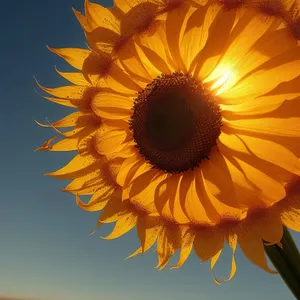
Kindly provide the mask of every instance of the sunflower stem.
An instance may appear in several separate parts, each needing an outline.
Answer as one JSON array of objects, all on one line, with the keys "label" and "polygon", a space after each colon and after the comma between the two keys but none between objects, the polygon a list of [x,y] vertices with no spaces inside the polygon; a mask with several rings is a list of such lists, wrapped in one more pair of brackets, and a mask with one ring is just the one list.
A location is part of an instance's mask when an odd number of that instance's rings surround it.
[{"label": "sunflower stem", "polygon": [[285,226],[283,236],[281,242],[282,248],[278,245],[273,245],[269,246],[265,245],[265,250],[268,256],[286,284],[296,298],[296,299],[300,299],[300,254],[287,228]]}]

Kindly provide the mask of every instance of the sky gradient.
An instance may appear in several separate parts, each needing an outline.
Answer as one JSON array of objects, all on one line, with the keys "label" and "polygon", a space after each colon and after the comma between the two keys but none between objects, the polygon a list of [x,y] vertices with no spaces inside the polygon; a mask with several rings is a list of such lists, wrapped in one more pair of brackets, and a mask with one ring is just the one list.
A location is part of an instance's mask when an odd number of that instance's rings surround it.
[{"label": "sky gradient", "polygon": [[[67,84],[54,70],[55,64],[62,72],[70,69],[65,62],[47,50],[46,44],[55,47],[86,47],[83,32],[72,12],[71,7],[83,12],[83,0],[15,0],[2,3],[1,32],[1,98],[0,123],[1,145],[0,150],[1,170],[1,188],[0,231],[1,244],[0,267],[0,296],[13,297],[10,299],[45,300],[113,300],[117,299],[132,300],[172,299],[177,300],[242,299],[246,300],[259,299],[287,300],[294,298],[278,276],[269,274],[248,262],[238,249],[237,256],[237,273],[231,282],[218,286],[214,283],[207,264],[200,265],[194,253],[182,268],[171,271],[167,268],[160,272],[155,269],[156,255],[151,250],[145,255],[127,260],[123,259],[139,246],[135,230],[117,240],[106,241],[99,238],[108,233],[112,226],[101,227],[93,236],[88,235],[96,226],[98,213],[88,213],[81,210],[76,206],[74,197],[60,191],[68,183],[59,180],[43,176],[43,174],[60,168],[72,157],[72,153],[33,152],[35,148],[41,145],[48,138],[54,135],[53,130],[40,128],[35,124],[34,119],[43,122],[57,120],[69,113],[70,109],[48,102],[36,93],[37,88],[33,75],[45,86],[54,87]],[[230,263],[230,252],[226,249],[217,265],[215,274],[218,278],[229,273]],[[297,245],[300,246],[300,235],[294,235]],[[97,1],[104,5],[111,5],[111,1]]]}]

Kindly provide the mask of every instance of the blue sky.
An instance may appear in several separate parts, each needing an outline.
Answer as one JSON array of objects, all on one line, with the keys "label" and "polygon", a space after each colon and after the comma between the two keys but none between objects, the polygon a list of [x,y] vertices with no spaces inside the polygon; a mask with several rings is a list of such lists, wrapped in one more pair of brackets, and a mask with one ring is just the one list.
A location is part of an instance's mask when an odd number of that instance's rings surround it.
[{"label": "blue sky", "polygon": [[[153,252],[128,260],[123,259],[138,247],[138,241],[134,230],[122,238],[106,242],[98,237],[109,232],[110,226],[99,229],[93,236],[87,235],[94,229],[98,215],[84,212],[77,207],[73,197],[58,190],[65,186],[66,182],[42,176],[47,172],[60,168],[72,157],[72,153],[56,153],[32,152],[54,133],[50,130],[43,129],[34,124],[34,119],[44,122],[47,117],[51,122],[59,119],[70,111],[45,100],[34,92],[35,86],[33,76],[37,77],[42,84],[51,87],[67,84],[54,70],[54,64],[60,70],[69,70],[68,65],[46,49],[46,44],[55,47],[85,47],[84,35],[71,9],[83,10],[83,0],[15,0],[2,3],[1,32],[1,96],[0,125],[1,145],[0,150],[1,170],[1,189],[0,230],[1,245],[0,266],[0,296],[25,297],[29,299],[52,300],[91,300],[102,299],[113,300],[117,299],[132,300],[168,299],[179,300],[186,298],[190,300],[226,299],[294,299],[289,291],[284,285],[279,276],[269,275],[246,260],[239,249],[237,255],[238,271],[232,282],[218,286],[214,283],[209,271],[208,264],[200,265],[194,254],[181,269],[156,272],[156,257]],[[230,261],[229,251],[225,251],[216,269],[216,276],[226,275],[229,271]],[[97,1],[104,5],[110,5],[111,1]],[[294,235],[299,246],[300,236]]]}]

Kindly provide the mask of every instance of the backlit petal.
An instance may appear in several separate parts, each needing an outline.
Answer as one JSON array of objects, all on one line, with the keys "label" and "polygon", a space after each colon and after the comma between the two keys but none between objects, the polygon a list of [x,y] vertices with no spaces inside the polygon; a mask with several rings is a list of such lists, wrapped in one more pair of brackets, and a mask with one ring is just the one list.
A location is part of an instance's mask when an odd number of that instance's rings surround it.
[{"label": "backlit petal", "polygon": [[138,236],[140,240],[141,244],[141,253],[143,253],[147,251],[152,247],[156,240],[160,231],[161,231],[163,225],[158,218],[146,216],[138,219],[137,226]]},{"label": "backlit petal", "polygon": [[132,114],[131,109],[133,105],[133,101],[130,97],[126,97],[119,94],[114,93],[100,92],[94,96],[92,101],[91,106],[94,112],[99,116],[104,118],[113,119],[120,119],[129,117]]},{"label": "backlit petal", "polygon": [[104,238],[105,240],[115,239],[123,235],[129,231],[135,226],[137,221],[137,216],[134,214],[130,213],[117,220],[117,221],[113,230],[109,235]]},{"label": "backlit petal", "polygon": [[117,152],[122,148],[127,136],[125,131],[123,130],[110,130],[100,129],[97,133],[95,139],[95,147],[98,153],[105,155],[115,152]]},{"label": "backlit petal", "polygon": [[216,255],[223,247],[224,244],[225,234],[222,230],[217,230],[211,229],[207,228],[209,229],[199,229],[195,232],[194,249],[196,253],[197,256],[204,262]]},{"label": "backlit petal", "polygon": [[295,118],[290,118],[286,119],[282,118],[271,118],[249,119],[245,119],[226,121],[226,126],[230,127],[230,128],[244,132],[245,134],[258,133],[281,136],[294,137],[300,137],[300,118],[293,117]]},{"label": "backlit petal", "polygon": [[53,48],[48,46],[48,49],[54,53],[61,57],[69,63],[70,65],[79,70],[82,70],[83,64],[86,58],[90,55],[91,51],[89,50],[82,49],[78,48]]},{"label": "backlit petal", "polygon": [[[271,141],[266,140],[244,135],[238,134],[228,134],[222,133],[219,138],[220,143],[222,143],[226,148],[239,152],[234,154],[238,157],[239,153],[245,155],[240,157],[245,159],[246,154],[249,158],[249,162],[252,157],[252,162],[257,161],[256,165],[259,169],[259,161],[262,165],[261,168],[263,168],[263,162],[269,162],[275,166],[281,167],[281,168],[297,175],[300,175],[300,161],[294,154],[284,147]],[[270,165],[269,167],[272,172],[276,171],[277,173],[281,171],[279,169],[275,169]]]},{"label": "backlit petal", "polygon": [[256,97],[265,94],[273,89],[283,81],[288,81],[293,79],[299,75],[300,59],[299,60],[300,51],[299,47],[287,51],[263,64],[254,72],[247,76],[233,87],[226,92],[222,93],[221,97],[225,99],[231,98],[231,100],[246,97]]}]

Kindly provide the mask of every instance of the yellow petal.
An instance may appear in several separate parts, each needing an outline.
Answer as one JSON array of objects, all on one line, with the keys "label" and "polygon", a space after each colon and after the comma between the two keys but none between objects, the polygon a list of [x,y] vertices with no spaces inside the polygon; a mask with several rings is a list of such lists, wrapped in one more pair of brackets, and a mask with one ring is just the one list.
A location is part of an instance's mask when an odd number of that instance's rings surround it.
[{"label": "yellow petal", "polygon": [[300,93],[292,93],[288,94],[279,94],[259,97],[254,99],[248,99],[241,103],[233,105],[220,105],[222,110],[222,114],[224,118],[240,118],[240,116],[251,116],[263,114],[271,112],[278,108],[287,100],[291,100],[296,98],[300,96]]},{"label": "yellow petal", "polygon": [[147,59],[143,60],[142,57],[141,58],[147,68],[157,71],[164,74],[170,74],[174,71],[172,66],[172,62],[170,58],[170,54],[168,52],[168,47],[164,46],[167,44],[166,35],[165,29],[163,24],[158,24],[153,35],[143,34],[141,35],[135,40],[140,56],[142,56],[141,50]]},{"label": "yellow petal", "polygon": [[156,253],[157,251],[158,262],[156,266],[156,268],[160,268],[160,269],[164,268],[167,264],[171,256],[171,252],[167,241],[167,237],[166,228],[163,228],[160,232],[158,236],[157,243],[157,248]]},{"label": "yellow petal", "polygon": [[212,277],[213,277],[215,283],[219,285],[223,284],[222,283],[222,281],[216,279],[216,278],[213,272],[214,267],[219,259],[219,258],[221,254],[223,249],[221,249],[218,253],[211,258],[210,268],[212,273]]},{"label": "yellow petal", "polygon": [[176,250],[180,248],[181,240],[181,231],[179,227],[173,224],[169,226],[165,226],[161,232],[159,233],[157,241],[157,249],[158,263],[156,267],[160,270],[162,270],[168,263],[171,257],[175,252]]},{"label": "yellow petal", "polygon": [[[78,190],[82,189],[84,186],[94,182],[95,179],[98,180],[98,183],[100,187],[102,185],[104,180],[100,177],[101,175],[100,170],[98,169],[95,170],[83,176],[76,178],[67,185],[64,191],[71,192],[75,194],[79,193],[78,192]],[[100,168],[102,168],[103,166],[100,162],[98,166]]]},{"label": "yellow petal", "polygon": [[286,17],[286,11],[288,11],[294,0],[287,0],[283,2],[279,0],[267,1],[269,0],[253,0],[251,4],[253,7],[260,11],[267,16],[273,15],[279,18],[284,17]]},{"label": "yellow petal", "polygon": [[86,80],[81,72],[64,72],[60,71],[55,67],[56,72],[61,76],[70,82],[76,85],[85,86],[83,85],[90,86],[90,83]]},{"label": "yellow petal", "polygon": [[295,231],[300,232],[300,209],[288,208],[282,212],[281,219],[283,224],[287,227]]},{"label": "yellow petal", "polygon": [[108,9],[101,5],[94,3],[93,3],[88,0],[86,0],[85,3],[85,8],[86,18],[89,25],[92,30],[97,28],[100,27],[117,32],[119,31],[119,21],[114,15],[111,10]]},{"label": "yellow petal", "polygon": [[136,155],[137,151],[135,144],[131,139],[131,142],[126,143],[119,151],[118,153],[114,153],[108,154],[113,158],[117,158],[117,157],[125,159],[130,157]]},{"label": "yellow petal", "polygon": [[45,99],[47,99],[47,100],[52,102],[55,103],[59,104],[63,106],[75,108],[79,108],[78,107],[77,103],[80,101],[76,101],[67,99],[62,99],[50,97],[41,96]]},{"label": "yellow petal", "polygon": [[231,280],[234,276],[236,272],[236,268],[237,269],[234,255],[232,255],[231,266],[231,270],[229,275],[227,279],[221,278],[226,282],[227,282]]},{"label": "yellow petal", "polygon": [[[142,47],[138,44],[135,45],[135,46],[139,60],[141,60],[142,61],[145,68],[150,75],[151,78],[155,78],[161,75],[161,73],[160,69],[155,66],[151,60],[155,57],[157,56],[153,51],[143,46]],[[160,67],[161,68],[167,68],[166,64],[163,62]],[[158,63],[160,63],[163,61],[159,60],[158,59]]]},{"label": "yellow petal", "polygon": [[121,32],[122,38],[127,39],[131,38],[133,35],[137,36],[146,32],[152,31],[152,27],[155,22],[154,20],[157,15],[158,6],[156,1],[146,1],[142,0],[137,3],[131,3],[132,6],[122,18],[121,23]]},{"label": "yellow petal", "polygon": [[[170,189],[168,189],[170,183],[172,184],[172,177],[167,175],[163,178],[162,176],[160,181],[157,181],[157,186],[156,186],[154,195],[155,207],[159,214],[163,216],[168,219],[173,219],[173,215],[171,210],[170,201],[170,197],[169,192],[170,194]],[[175,182],[177,181],[178,182],[175,178],[174,180]],[[173,193],[174,195],[174,190]]]},{"label": "yellow petal", "polygon": [[133,101],[130,97],[126,97],[115,93],[101,92],[94,96],[92,101],[91,106],[93,110],[98,116],[109,119],[119,119],[126,118],[130,117],[132,113],[131,109],[133,106]]},{"label": "yellow petal", "polygon": [[[126,13],[136,6],[138,4],[130,0],[114,0],[114,5],[125,13]],[[148,2],[146,0],[142,0],[137,3],[142,3]]]},{"label": "yellow petal", "polygon": [[51,138],[47,140],[46,140],[42,146],[35,149],[34,152],[42,150],[44,151],[48,151],[52,149],[52,147],[54,146],[50,145],[58,136],[55,136]]},{"label": "yellow petal", "polygon": [[179,194],[181,206],[186,216],[192,221],[196,223],[202,223],[206,224],[210,222],[207,212],[202,202],[203,200],[202,195],[202,191],[200,191],[201,183],[196,182],[196,178],[194,172],[190,171],[192,172],[187,172],[183,174],[180,184]]},{"label": "yellow petal", "polygon": [[72,9],[72,10],[80,24],[85,31],[92,31],[93,29],[94,28],[90,27],[89,23],[87,22],[87,18],[82,14],[78,11],[73,8]]},{"label": "yellow petal", "polygon": [[149,82],[153,80],[151,76],[145,67],[138,54],[134,43],[131,39],[131,41],[127,41],[125,45],[118,51],[118,57],[121,64],[125,71],[138,80]]},{"label": "yellow petal", "polygon": [[[86,31],[85,33],[88,44],[92,51],[93,56],[96,60],[101,67],[102,65],[102,69],[99,69],[101,75],[109,73],[109,65],[113,58],[115,58],[115,51],[119,44],[121,38],[118,32],[120,31],[119,24],[115,30],[108,29],[102,26],[96,28],[91,31]],[[93,69],[92,64],[89,64],[89,70],[93,70],[95,75],[97,69],[95,65]],[[83,70],[87,70],[85,67]]]},{"label": "yellow petal", "polygon": [[101,128],[103,129],[98,130],[96,135],[95,138],[95,147],[98,153],[105,155],[116,152],[118,152],[122,147],[127,135],[125,130],[112,130],[105,128]]},{"label": "yellow petal", "polygon": [[72,192],[70,193],[81,195],[94,195],[101,192],[102,194],[102,198],[111,199],[115,190],[119,188],[114,182],[110,181],[107,180],[103,178],[101,172],[98,171],[100,170],[96,170],[96,171],[88,173],[87,175],[74,179],[65,189],[65,191]]},{"label": "yellow petal", "polygon": [[180,254],[179,259],[176,265],[172,266],[171,269],[179,268],[182,266],[189,256],[192,250],[195,237],[194,233],[190,232],[192,231],[188,231],[183,235],[182,240],[182,242],[180,248]]},{"label": "yellow petal", "polygon": [[227,240],[228,244],[232,250],[233,254],[235,254],[236,249],[237,245],[237,241],[238,237],[236,233],[231,231],[228,233]]},{"label": "yellow petal", "polygon": [[[281,95],[284,97],[286,97],[285,95],[297,94],[300,93],[300,76],[298,76],[292,80],[283,82],[274,89],[265,95],[268,96],[272,96]],[[293,99],[291,97],[287,97],[288,100],[289,100]]]},{"label": "yellow petal", "polygon": [[121,194],[120,192],[119,197],[112,197],[110,201],[109,200],[102,212],[98,221],[99,224],[105,223],[109,223],[114,222],[126,215],[128,214],[128,202],[124,201],[122,201]]},{"label": "yellow petal", "polygon": [[70,114],[58,121],[54,122],[50,125],[44,125],[44,127],[51,127],[53,126],[57,128],[70,127],[71,127],[75,126],[78,120],[81,116],[83,116],[82,112],[77,111]]},{"label": "yellow petal", "polygon": [[50,150],[53,151],[74,151],[78,149],[78,142],[79,138],[64,138],[66,139],[61,140],[54,144]]},{"label": "yellow petal", "polygon": [[143,253],[149,250],[153,245],[157,239],[159,233],[162,229],[162,224],[159,220],[159,218],[152,217],[145,215],[147,216],[141,217],[139,218],[137,224],[137,229],[138,235],[141,245],[141,253]]},{"label": "yellow petal", "polygon": [[[72,130],[61,133],[65,138],[69,138],[69,139],[73,138],[77,138],[79,143],[82,139],[83,139],[87,137],[87,136],[94,135],[96,130],[98,126],[95,123],[94,125],[91,121],[91,124],[87,123],[85,127],[80,127],[72,129]],[[90,140],[90,143],[92,143],[92,140]],[[89,149],[94,152],[93,149]],[[53,128],[55,128],[54,126]]]},{"label": "yellow petal", "polygon": [[143,174],[153,169],[153,166],[145,161],[143,158],[137,157],[135,154],[134,156],[127,158],[123,163],[117,176],[117,181],[122,187],[127,186],[131,184],[131,182]]},{"label": "yellow petal", "polygon": [[208,37],[208,29],[210,25],[209,18],[210,14],[207,14],[207,10],[211,6],[201,9],[197,9],[191,6],[188,11],[184,22],[182,28],[182,38],[180,42],[180,53],[185,65],[187,70],[190,70],[191,65],[195,58],[198,54],[204,47]]},{"label": "yellow petal", "polygon": [[291,188],[287,188],[287,197],[278,203],[278,207],[280,210],[282,223],[289,228],[295,231],[300,232],[300,196],[299,198],[300,193],[299,184],[298,177],[295,181],[295,182]]},{"label": "yellow petal", "polygon": [[138,249],[133,252],[133,253],[126,257],[126,259],[132,258],[133,257],[137,255],[142,253],[142,247],[139,247]]},{"label": "yellow petal", "polygon": [[225,153],[227,151],[221,150],[224,153],[224,157],[229,170],[237,192],[237,188],[241,192],[242,189],[244,194],[243,200],[238,197],[238,199],[241,205],[252,206],[256,203],[258,205],[265,203],[265,205],[271,205],[285,197],[285,190],[282,183],[278,181],[259,170],[248,163],[240,159],[229,157],[233,154],[231,152]]},{"label": "yellow petal", "polygon": [[197,3],[197,4],[202,6],[206,5],[209,0],[193,0],[193,2]]},{"label": "yellow petal", "polygon": [[91,168],[94,168],[94,165],[96,161],[96,158],[91,155],[86,153],[87,154],[79,154],[74,157],[67,165],[57,171],[45,174],[46,176],[50,176],[59,178],[64,179],[70,179],[89,172]]},{"label": "yellow petal", "polygon": [[119,65],[118,63],[114,63],[109,70],[109,76],[105,77],[104,79],[107,85],[108,86],[115,91],[119,93],[129,94],[135,97],[136,97],[136,93],[141,91],[145,85],[141,85],[141,83],[134,81],[134,78],[132,78],[126,73],[124,71]]},{"label": "yellow petal", "polygon": [[242,228],[240,232],[238,234],[238,242],[240,247],[247,258],[253,263],[258,266],[262,268],[266,271],[270,273],[277,273],[269,268],[267,262],[265,253],[262,239],[261,239],[260,235],[257,235],[257,233],[250,230],[246,228],[244,229]]},{"label": "yellow petal", "polygon": [[117,176],[117,181],[119,185],[123,187],[128,185],[131,181],[134,175],[136,170],[144,163],[143,159],[139,158],[139,156],[137,155],[133,155],[133,156],[126,159],[125,159],[120,168],[120,170]]},{"label": "yellow petal", "polygon": [[66,86],[55,88],[48,88],[44,87],[37,82],[38,86],[45,92],[54,96],[62,99],[57,99],[48,97],[44,97],[47,99],[51,101],[56,102],[63,105],[74,107],[88,107],[89,105],[90,100],[95,93],[97,89],[86,87],[88,86]]},{"label": "yellow petal", "polygon": [[196,254],[202,261],[202,262],[206,261],[216,255],[219,251],[223,249],[225,236],[223,231],[222,229],[210,228],[206,229],[199,229],[195,232],[194,249],[196,253]]},{"label": "yellow petal", "polygon": [[300,137],[300,118],[294,117],[292,118],[270,118],[250,119],[230,120],[232,121],[227,120],[223,120],[225,125],[233,129],[243,131],[246,133],[255,133],[281,136],[294,137]]},{"label": "yellow petal", "polygon": [[[151,210],[156,212],[157,210],[155,206],[156,192],[157,187],[159,183],[162,179],[164,177],[158,177],[154,179],[153,178],[153,174],[151,175],[147,172],[139,177],[133,181],[133,184],[129,188],[125,190],[129,195],[129,197],[144,207],[151,207]],[[171,217],[172,218],[169,207],[170,206],[166,207],[169,218]],[[145,180],[148,180],[148,184],[144,184]],[[163,211],[161,212],[165,214],[165,210],[161,210]],[[139,188],[138,185],[139,185],[143,186]]]},{"label": "yellow petal", "polygon": [[106,239],[107,240],[119,238],[121,236],[125,234],[129,231],[136,225],[137,219],[137,215],[136,215],[132,213],[128,213],[130,214],[127,214],[118,220],[117,221],[113,230],[108,236],[103,239]]},{"label": "yellow petal", "polygon": [[279,212],[275,209],[271,209],[261,217],[254,218],[254,226],[256,231],[257,229],[257,233],[260,233],[262,239],[267,242],[275,244],[279,243],[282,238],[283,234],[283,227],[282,222],[280,218]]},{"label": "yellow petal", "polygon": [[40,85],[38,81],[36,81],[38,85],[41,89],[47,93],[59,98],[60,98],[81,99],[83,95],[87,88],[88,87],[82,86],[67,86],[55,88],[47,88]]},{"label": "yellow petal", "polygon": [[223,216],[227,221],[228,217],[231,220],[241,220],[242,211],[235,207],[226,205],[218,200],[212,193],[208,187],[208,185],[203,175],[203,173],[199,170],[196,174],[196,187],[198,196],[202,203],[205,209],[206,214],[210,221],[209,224],[217,224],[221,222]]},{"label": "yellow petal", "polygon": [[224,52],[224,54],[218,63],[216,67],[206,80],[209,81],[219,77],[223,72],[230,70],[235,70],[236,65],[248,52],[259,39],[268,29],[275,19],[271,17],[266,19],[265,19],[259,14],[254,10],[247,10],[243,15],[238,21],[231,33],[228,42],[228,48]]},{"label": "yellow petal", "polygon": [[172,180],[172,184],[168,186],[169,190],[169,204],[172,217],[173,216],[174,220],[180,224],[190,223],[190,218],[189,218],[183,203],[182,204],[183,197],[180,196],[180,182],[183,176],[181,174],[180,176],[180,180]]},{"label": "yellow petal", "polygon": [[[210,268],[212,272],[221,254],[223,249],[220,249],[222,250],[218,250],[220,251],[216,253],[211,259]],[[216,283],[220,283],[218,280]]]},{"label": "yellow petal", "polygon": [[164,179],[165,176],[160,174],[161,173],[157,170],[150,170],[138,177],[133,181],[132,181],[131,185],[128,189],[130,197],[139,197],[142,203],[147,202],[147,203],[154,202],[154,196],[156,188],[159,182]]},{"label": "yellow petal", "polygon": [[90,55],[91,51],[89,50],[77,48],[54,48],[47,46],[48,49],[52,52],[56,54],[61,57],[70,64],[70,65],[79,70],[82,70],[83,64],[86,58]]},{"label": "yellow petal", "polygon": [[[251,160],[256,162],[259,169],[261,163],[261,169],[269,169],[273,172],[280,172],[279,168],[275,169],[270,165],[264,166],[263,161],[269,162],[275,166],[281,167],[281,168],[297,175],[300,175],[300,162],[296,156],[290,151],[286,148],[278,144],[268,140],[239,134],[227,134],[223,132],[219,137],[219,142],[229,149],[242,153],[248,156],[245,156],[253,159]],[[236,153],[235,156],[239,156]]]},{"label": "yellow petal", "polygon": [[290,8],[288,12],[288,16],[289,22],[288,26],[291,33],[294,39],[297,40],[297,41],[299,45],[299,28],[300,12],[300,8],[299,1],[295,0],[290,0],[287,2],[291,4]]},{"label": "yellow petal", "polygon": [[[295,46],[296,42],[291,36],[287,29],[283,27],[283,29],[268,31],[257,41],[249,51],[243,58],[236,62],[235,66],[231,68],[224,65],[224,70],[230,70],[233,76],[230,77],[230,83],[229,87],[233,86],[235,83],[253,70],[273,58],[287,51]],[[226,102],[234,101],[227,97]],[[237,98],[233,100],[236,102],[239,100]],[[247,35],[244,36],[248,37]]]},{"label": "yellow petal", "polygon": [[[81,111],[77,111],[75,112],[70,114],[58,121],[51,123],[47,124],[43,124],[39,122],[35,122],[42,127],[51,128],[58,132],[61,136],[68,137],[75,137],[79,135],[80,132],[81,137],[83,132],[90,134],[93,129],[99,126],[100,126],[100,124],[99,119],[95,118],[95,114],[83,113]],[[65,128],[68,127],[75,127],[74,129],[70,131],[61,132],[56,128]]]},{"label": "yellow petal", "polygon": [[288,81],[293,79],[299,75],[300,59],[299,60],[300,52],[300,48],[292,48],[261,65],[256,71],[247,76],[226,92],[221,95],[222,99],[226,99],[231,98],[230,102],[231,101],[245,96],[253,98],[264,94],[272,90],[283,81]]},{"label": "yellow petal", "polygon": [[97,179],[94,179],[94,184],[90,183],[83,187],[79,190],[78,191],[77,193],[79,198],[79,196],[89,196],[95,193],[98,187],[98,184]]},{"label": "yellow petal", "polygon": [[[104,53],[98,54],[94,49],[88,57],[84,62],[82,69],[82,73],[83,73],[85,79],[92,84],[96,86],[102,85],[101,84],[101,79],[104,77],[109,75],[112,63],[112,58],[110,54]],[[89,44],[92,43],[89,40]],[[86,37],[89,38],[89,36]]]},{"label": "yellow petal", "polygon": [[[122,11],[122,12],[127,13],[139,5],[146,8],[150,6],[151,5],[152,7],[154,4],[158,7],[162,5],[166,5],[166,1],[167,2],[169,1],[159,0],[140,0],[137,2],[129,0],[114,0],[114,3],[116,7]],[[144,16],[141,16],[141,18],[144,18]],[[148,4],[149,6],[147,6]]]},{"label": "yellow petal", "polygon": [[208,39],[203,50],[199,55],[196,60],[196,69],[193,75],[201,80],[204,80],[214,69],[225,50],[228,42],[229,35],[235,22],[237,12],[234,10],[228,10],[222,9],[221,11],[219,5],[212,6],[211,9],[207,11],[211,19],[210,23],[209,34]]},{"label": "yellow petal", "polygon": [[[166,31],[167,45],[169,46],[170,52],[176,67],[176,71],[185,72],[187,71],[184,64],[183,57],[181,57],[180,48],[180,38],[181,34],[182,26],[181,26],[185,19],[187,13],[189,9],[189,5],[185,5],[180,7],[180,9],[174,9],[168,12],[166,20]],[[175,27],[174,24],[178,24]]]},{"label": "yellow petal", "polygon": [[222,154],[217,151],[213,151],[210,155],[210,159],[202,162],[201,169],[206,183],[209,189],[216,198],[223,203],[227,205],[237,207],[238,200],[236,194],[235,188],[233,182],[234,178],[231,177],[230,171]]},{"label": "yellow petal", "polygon": [[133,5],[134,5],[132,1],[126,0],[114,0],[114,5],[125,13],[129,11],[131,8],[132,10]]},{"label": "yellow petal", "polygon": [[158,212],[162,215],[169,218],[173,219],[179,223],[185,223],[189,222],[189,220],[182,205],[185,202],[182,202],[178,194],[180,179],[181,181],[181,174],[176,174],[168,176],[157,185],[156,193],[155,198],[155,205]]},{"label": "yellow petal", "polygon": [[[93,199],[91,198],[89,202],[89,203],[85,204],[87,203],[82,202],[78,195],[76,195],[76,202],[79,207],[84,210],[90,212],[98,211],[103,209],[109,200],[108,198],[102,197],[102,196],[101,192],[97,192],[93,195]],[[98,196],[95,196],[96,195]]]}]

